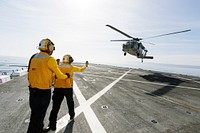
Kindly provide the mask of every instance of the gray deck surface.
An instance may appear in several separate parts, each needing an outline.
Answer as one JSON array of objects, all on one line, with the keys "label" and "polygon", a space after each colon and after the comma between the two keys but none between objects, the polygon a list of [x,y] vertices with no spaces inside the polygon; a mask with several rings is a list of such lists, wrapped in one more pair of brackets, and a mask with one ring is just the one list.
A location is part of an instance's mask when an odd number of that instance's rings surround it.
[{"label": "gray deck surface", "polygon": [[[105,132],[110,133],[188,133],[195,133],[200,132],[200,78],[189,76],[179,75],[134,69],[102,65],[91,64],[85,72],[81,73],[76,73],[74,76],[74,91],[75,109],[76,115],[74,121],[69,122],[68,110],[66,104],[66,100],[63,101],[58,117],[58,123],[56,132],[61,133],[101,133]],[[30,115],[29,98],[27,75],[15,78],[7,83],[0,85],[0,133],[25,133],[27,130]],[[44,123],[47,127],[48,121],[49,113],[53,104],[51,102],[47,111]]]}]

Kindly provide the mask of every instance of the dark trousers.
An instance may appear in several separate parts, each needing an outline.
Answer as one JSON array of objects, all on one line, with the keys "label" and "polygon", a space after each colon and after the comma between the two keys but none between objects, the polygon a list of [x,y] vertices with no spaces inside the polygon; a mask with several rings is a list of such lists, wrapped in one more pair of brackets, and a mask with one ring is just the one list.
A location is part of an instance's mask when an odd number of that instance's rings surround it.
[{"label": "dark trousers", "polygon": [[57,116],[58,113],[62,102],[64,97],[66,97],[68,109],[69,111],[69,115],[71,116],[75,115],[74,108],[73,92],[73,88],[55,88],[53,94],[52,101],[53,99],[53,105],[50,115],[49,119],[50,123],[50,127],[51,125],[55,125],[56,124]]},{"label": "dark trousers", "polygon": [[31,110],[30,122],[29,125],[27,133],[41,133],[44,125],[43,122],[43,121],[45,117],[46,111],[50,102],[51,96],[51,90],[43,90],[35,88],[31,88],[29,87],[30,94],[29,101],[30,106]]}]

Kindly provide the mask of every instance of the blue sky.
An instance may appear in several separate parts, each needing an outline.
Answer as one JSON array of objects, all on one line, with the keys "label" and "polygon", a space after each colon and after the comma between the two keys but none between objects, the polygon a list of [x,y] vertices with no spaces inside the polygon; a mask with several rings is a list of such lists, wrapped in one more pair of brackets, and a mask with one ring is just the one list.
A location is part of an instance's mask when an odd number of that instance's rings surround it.
[{"label": "blue sky", "polygon": [[34,53],[38,52],[37,46],[42,38],[49,38],[56,44],[56,51],[52,54],[56,58],[61,58],[65,54],[70,54],[74,57],[75,61],[79,61],[83,62],[87,60],[94,63],[112,64],[116,65],[124,64],[141,63],[141,60],[131,55],[123,56],[122,47],[122,42],[110,42],[111,39],[127,39],[126,37],[116,32],[105,26],[107,24],[112,25],[132,36],[145,38],[148,37],[161,34],[188,29],[192,29],[190,32],[174,35],[151,39],[145,41],[157,44],[155,45],[144,44],[148,51],[148,55],[154,56],[154,60],[144,60],[144,62],[177,64],[192,65],[200,65],[200,15],[199,0],[43,0],[39,1],[33,0],[0,0],[0,46],[1,44],[0,55],[12,56],[29,57]]}]

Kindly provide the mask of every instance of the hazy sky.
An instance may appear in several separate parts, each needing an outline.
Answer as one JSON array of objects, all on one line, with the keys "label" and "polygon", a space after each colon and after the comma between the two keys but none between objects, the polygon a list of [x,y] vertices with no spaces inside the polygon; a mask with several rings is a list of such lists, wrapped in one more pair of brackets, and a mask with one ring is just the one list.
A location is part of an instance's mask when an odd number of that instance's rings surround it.
[{"label": "hazy sky", "polygon": [[110,42],[111,39],[127,39],[126,37],[107,27],[104,25],[109,24],[114,26],[132,36],[145,38],[148,37],[161,34],[188,29],[193,30],[186,33],[145,40],[145,41],[157,44],[155,45],[144,44],[148,51],[148,55],[154,55],[154,60],[144,60],[144,62],[177,64],[196,65],[200,65],[200,0],[0,0],[0,55],[13,56],[29,57],[38,51],[37,47],[41,39],[48,38],[52,40],[56,46],[56,51],[52,54],[56,58],[61,58],[65,54],[70,54],[74,57],[75,61],[87,61],[95,63],[114,64],[122,64],[141,63],[141,60],[131,55],[123,56],[122,47],[122,42]]}]

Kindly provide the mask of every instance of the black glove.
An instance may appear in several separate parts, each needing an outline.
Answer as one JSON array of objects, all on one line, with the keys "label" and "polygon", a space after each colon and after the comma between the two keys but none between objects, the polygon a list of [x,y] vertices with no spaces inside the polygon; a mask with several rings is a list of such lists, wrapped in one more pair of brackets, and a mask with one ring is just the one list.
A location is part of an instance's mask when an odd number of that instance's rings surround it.
[{"label": "black glove", "polygon": [[70,78],[70,74],[68,73],[65,74],[69,77],[67,78]]},{"label": "black glove", "polygon": [[89,63],[87,60],[85,64],[86,66],[87,67],[88,67]]}]

